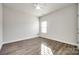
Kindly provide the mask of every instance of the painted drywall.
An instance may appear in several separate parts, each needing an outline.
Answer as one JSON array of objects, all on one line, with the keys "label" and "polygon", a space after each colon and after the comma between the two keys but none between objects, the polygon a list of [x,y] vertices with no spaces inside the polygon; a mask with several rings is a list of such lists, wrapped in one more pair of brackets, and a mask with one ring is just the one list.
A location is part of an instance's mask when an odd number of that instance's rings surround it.
[{"label": "painted drywall", "polygon": [[[79,3],[78,5],[78,33],[79,33]],[[78,45],[79,43],[79,34],[76,34],[78,35]]]},{"label": "painted drywall", "polygon": [[3,35],[2,24],[2,4],[0,4],[0,50],[2,45]]},{"label": "painted drywall", "polygon": [[3,37],[4,35],[3,41],[4,43],[8,43],[21,40],[24,39],[33,38],[31,37],[36,37],[38,35],[39,31],[39,24],[38,20],[39,22],[38,18],[32,15],[26,13],[20,12],[22,11],[17,10],[4,6],[3,9],[4,13],[3,14],[4,18],[3,23],[4,24],[3,27],[4,32],[2,33],[4,34]]},{"label": "painted drywall", "polygon": [[77,25],[76,21],[77,23],[77,5],[76,4],[72,4],[74,5],[67,6],[63,8],[49,14],[44,16],[40,17],[40,22],[42,22],[46,20],[47,22],[47,33],[40,33],[40,36],[43,37],[48,38],[54,40],[56,40],[62,42],[71,44],[76,45],[77,44],[77,40],[76,37],[77,39],[76,31],[77,33],[77,28],[76,23]]}]

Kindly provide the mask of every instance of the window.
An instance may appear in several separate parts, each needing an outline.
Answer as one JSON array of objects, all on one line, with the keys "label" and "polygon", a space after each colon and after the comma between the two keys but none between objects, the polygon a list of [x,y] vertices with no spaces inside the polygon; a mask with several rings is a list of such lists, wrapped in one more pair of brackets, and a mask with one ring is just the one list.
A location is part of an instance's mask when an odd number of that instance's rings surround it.
[{"label": "window", "polygon": [[43,33],[47,33],[47,21],[42,21],[41,24],[41,32]]}]

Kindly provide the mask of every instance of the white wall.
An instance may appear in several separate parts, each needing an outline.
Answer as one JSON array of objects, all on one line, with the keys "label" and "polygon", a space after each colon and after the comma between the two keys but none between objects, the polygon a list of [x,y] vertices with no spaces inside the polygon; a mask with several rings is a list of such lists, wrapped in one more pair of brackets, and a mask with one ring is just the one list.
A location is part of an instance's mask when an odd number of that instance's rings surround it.
[{"label": "white wall", "polygon": [[39,22],[38,18],[32,15],[28,14],[26,14],[17,10],[9,8],[9,7],[4,6],[3,8],[4,12],[3,14],[4,18],[3,25],[4,23],[3,28],[4,32],[3,35],[4,33],[4,38],[3,39],[4,43],[7,43],[20,40],[25,39],[31,38],[32,37],[36,37],[39,32],[39,24],[38,20]]},{"label": "white wall", "polygon": [[[78,34],[79,32],[79,3],[78,5]],[[79,33],[78,35],[78,45],[79,43]]]},{"label": "white wall", "polygon": [[78,23],[76,23],[77,19],[77,5],[74,4],[74,5],[69,6],[56,11],[42,17],[40,17],[40,21],[43,22],[41,21],[47,20],[47,27],[48,25],[47,29],[47,33],[46,34],[42,33],[39,35],[42,37],[48,38],[62,42],[63,42],[75,45],[77,44],[77,38],[76,40],[77,36],[76,38],[77,34],[76,36],[77,28],[76,24]]},{"label": "white wall", "polygon": [[2,4],[0,4],[0,49],[1,49],[3,37],[2,25]]}]

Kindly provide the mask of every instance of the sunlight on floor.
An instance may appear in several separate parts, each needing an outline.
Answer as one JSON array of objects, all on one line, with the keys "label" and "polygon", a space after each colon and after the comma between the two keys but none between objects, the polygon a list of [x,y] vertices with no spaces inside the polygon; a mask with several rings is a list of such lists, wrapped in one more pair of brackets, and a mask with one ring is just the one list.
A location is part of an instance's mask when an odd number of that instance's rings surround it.
[{"label": "sunlight on floor", "polygon": [[50,48],[43,44],[41,44],[41,55],[53,55],[52,50]]}]

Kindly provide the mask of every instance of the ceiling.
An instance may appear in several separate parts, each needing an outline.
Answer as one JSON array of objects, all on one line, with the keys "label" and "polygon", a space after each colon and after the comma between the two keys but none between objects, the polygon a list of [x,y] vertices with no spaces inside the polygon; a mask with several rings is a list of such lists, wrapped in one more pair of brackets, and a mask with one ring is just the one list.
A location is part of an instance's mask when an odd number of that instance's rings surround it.
[{"label": "ceiling", "polygon": [[21,11],[25,13],[33,14],[35,16],[39,16],[37,17],[42,16],[51,12],[53,12],[58,9],[65,7],[72,4],[73,3],[39,3],[39,4],[41,8],[40,10],[35,9],[34,4],[35,3],[4,3],[4,6],[6,6],[10,8],[11,8]]}]

